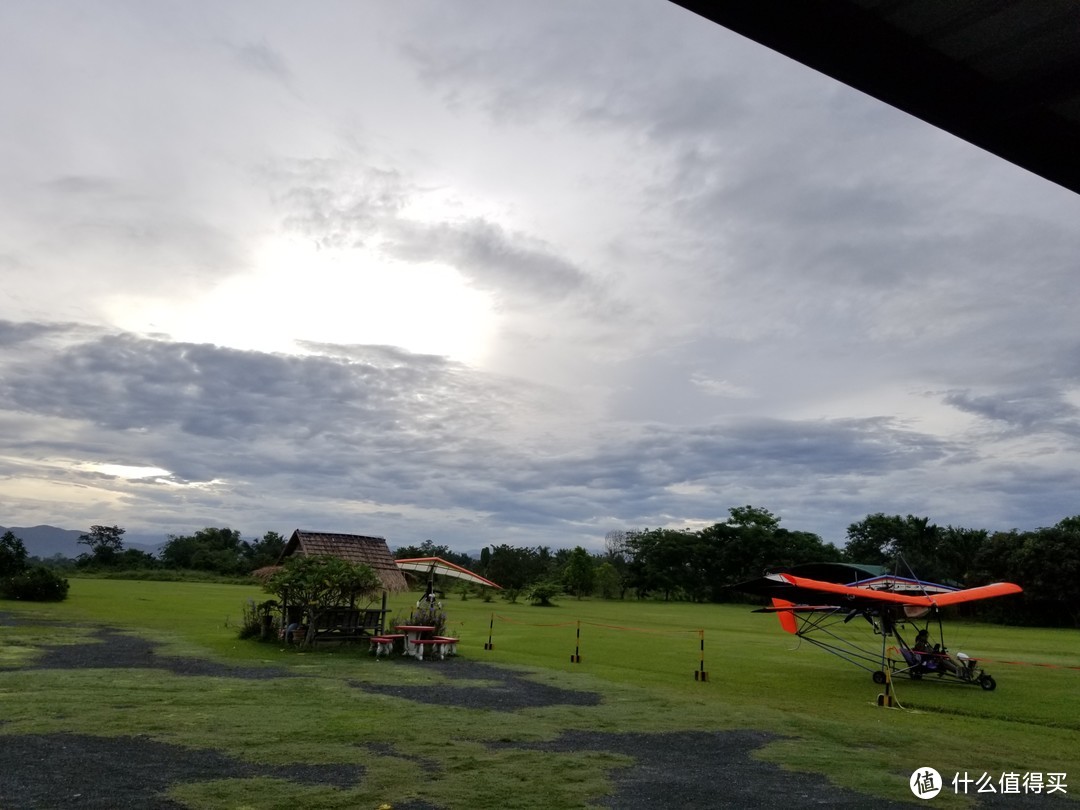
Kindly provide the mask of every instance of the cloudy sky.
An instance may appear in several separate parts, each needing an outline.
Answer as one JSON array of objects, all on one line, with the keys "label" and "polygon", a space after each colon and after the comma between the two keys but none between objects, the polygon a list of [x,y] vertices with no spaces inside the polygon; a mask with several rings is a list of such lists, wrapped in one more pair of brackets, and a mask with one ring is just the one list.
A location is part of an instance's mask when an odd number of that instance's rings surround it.
[{"label": "cloudy sky", "polygon": [[1073,311],[1080,287],[1080,198],[662,0],[247,3],[40,2],[0,5],[0,213],[0,525],[119,525],[148,538],[226,524],[249,537],[297,528],[379,534],[396,546],[428,539],[467,551],[493,543],[599,546],[610,529],[708,526],[744,503],[772,510],[785,525],[843,544],[846,526],[874,512],[927,516],[939,524],[991,529],[1038,528],[1080,511],[1080,325]]}]

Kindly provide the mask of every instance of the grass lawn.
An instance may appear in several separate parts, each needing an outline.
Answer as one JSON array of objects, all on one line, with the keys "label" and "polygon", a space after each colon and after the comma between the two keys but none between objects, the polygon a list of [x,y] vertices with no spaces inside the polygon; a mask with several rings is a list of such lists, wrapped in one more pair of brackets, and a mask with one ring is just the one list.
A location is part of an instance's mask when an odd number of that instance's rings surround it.
[{"label": "grass lawn", "polygon": [[[950,648],[984,658],[999,687],[993,692],[928,679],[895,683],[902,710],[876,707],[877,686],[861,671],[781,632],[776,620],[739,606],[564,599],[554,608],[447,598],[448,632],[459,637],[462,659],[529,669],[542,684],[601,694],[598,706],[555,705],[507,712],[426,705],[356,685],[433,687],[445,681],[440,662],[376,661],[357,648],[302,653],[274,644],[238,640],[236,630],[245,600],[266,598],[256,587],[199,583],[72,579],[69,600],[55,605],[0,602],[0,610],[20,617],[17,625],[0,627],[0,735],[63,733],[136,736],[193,749],[213,748],[236,758],[279,768],[300,763],[362,764],[366,770],[359,787],[299,784],[269,775],[186,783],[169,794],[193,808],[378,807],[416,800],[444,807],[581,808],[611,790],[610,769],[628,764],[626,756],[596,752],[583,756],[515,744],[551,741],[567,730],[645,733],[755,729],[780,735],[755,755],[790,769],[825,774],[833,783],[879,797],[910,802],[908,779],[914,769],[930,765],[944,775],[1065,772],[1077,783],[1068,796],[1080,795],[1080,633],[1074,630],[1023,629],[976,624],[946,624]],[[159,643],[161,655],[189,656],[248,667],[277,667],[299,677],[254,679],[179,675],[160,669],[27,669],[47,648],[86,641],[85,623],[105,623]],[[416,593],[390,600],[404,620]],[[934,801],[941,806],[965,806],[949,788]],[[706,682],[695,680],[701,649],[699,630],[703,630]],[[852,622],[851,632],[869,636],[868,626]],[[490,629],[494,650],[484,650]]]}]

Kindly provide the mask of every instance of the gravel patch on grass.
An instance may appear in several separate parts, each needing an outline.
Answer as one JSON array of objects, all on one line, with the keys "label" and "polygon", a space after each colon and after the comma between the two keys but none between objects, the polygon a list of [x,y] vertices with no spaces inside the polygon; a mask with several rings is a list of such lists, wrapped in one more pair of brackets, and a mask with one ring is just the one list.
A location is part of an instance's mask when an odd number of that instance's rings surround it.
[{"label": "gravel patch on grass", "polygon": [[494,746],[569,753],[596,751],[621,754],[634,758],[634,765],[611,772],[616,793],[595,805],[622,810],[655,810],[659,808],[799,808],[820,807],[843,808],[902,808],[908,805],[893,803],[834,786],[821,776],[786,771],[776,765],[752,759],[752,752],[779,737],[765,732],[740,730],[716,732],[630,733],[599,733],[569,730],[550,743],[500,744]]},{"label": "gravel patch on grass", "polygon": [[[258,680],[291,677],[295,674],[279,667],[245,667],[223,664],[198,658],[162,655],[157,652],[160,645],[145,639],[129,635],[109,627],[86,627],[87,642],[82,643],[49,647],[37,658],[26,666],[5,669],[20,669],[43,670],[54,669],[153,668],[166,670],[176,675],[223,677]],[[0,623],[14,626],[16,622],[7,614],[0,614]]]},{"label": "gravel patch on grass", "polygon": [[[349,685],[362,690],[428,704],[510,712],[522,709],[558,705],[592,706],[600,703],[601,697],[598,693],[565,689],[544,684],[531,680],[523,672],[457,658],[444,661],[419,663],[415,665],[437,667],[438,673],[451,679],[495,682],[491,685],[468,684],[464,686],[442,683],[419,685],[395,685],[366,683],[350,680]],[[401,665],[410,665],[402,660]]]},{"label": "gravel patch on grass", "polygon": [[35,810],[72,807],[106,810],[133,808],[153,810],[181,810],[185,807],[163,795],[172,785],[230,778],[272,777],[309,785],[330,785],[342,788],[354,787],[362,779],[366,769],[357,765],[303,765],[274,766],[246,763],[213,750],[193,750],[139,737],[109,738],[78,734],[0,735],[0,805],[7,810]]},{"label": "gravel patch on grass", "polygon": [[293,673],[279,667],[246,667],[223,664],[199,658],[161,655],[156,651],[159,645],[144,639],[127,635],[110,628],[99,628],[90,632],[91,642],[53,647],[28,667],[34,669],[119,668],[152,668],[163,669],[178,675],[224,677],[256,680],[293,677]]}]

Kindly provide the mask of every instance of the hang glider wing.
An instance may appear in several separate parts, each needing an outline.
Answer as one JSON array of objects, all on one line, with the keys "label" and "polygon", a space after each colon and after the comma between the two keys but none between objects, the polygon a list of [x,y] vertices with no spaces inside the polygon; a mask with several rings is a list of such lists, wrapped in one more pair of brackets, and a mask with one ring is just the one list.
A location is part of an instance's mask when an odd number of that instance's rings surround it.
[{"label": "hang glider wing", "polygon": [[395,561],[400,570],[426,574],[427,576],[435,575],[458,579],[501,590],[501,586],[469,570],[438,557],[427,557],[423,558],[400,559]]},{"label": "hang glider wing", "polygon": [[1023,589],[1012,583],[999,583],[973,588],[922,595],[912,595],[828,582],[822,582],[789,574],[776,575],[800,591],[823,594],[831,594],[841,597],[837,602],[839,607],[858,601],[863,603],[867,601],[879,603],[885,602],[902,605],[928,608],[946,606],[1012,594],[1020,593]]},{"label": "hang glider wing", "polygon": [[780,600],[798,606],[810,606],[840,608],[847,610],[881,607],[882,601],[874,598],[875,593],[870,590],[783,573],[771,573],[759,579],[735,585],[733,589],[741,592],[765,597],[774,600]]},{"label": "hang glider wing", "polygon": [[798,566],[790,570],[770,573],[761,578],[733,586],[734,590],[771,599],[774,605],[767,612],[790,612],[790,608],[778,608],[781,603],[800,608],[794,612],[826,611],[829,607],[846,610],[871,610],[893,605],[913,617],[929,609],[1019,593],[1023,590],[1013,583],[999,583],[968,589],[962,589],[889,575],[858,576],[854,581],[848,578],[853,571],[864,573],[854,566],[824,563]]},{"label": "hang glider wing", "polygon": [[836,600],[837,605],[849,604],[855,600],[863,601],[868,600],[875,603],[888,602],[899,604],[929,607],[931,603],[926,596],[911,596],[902,594],[828,582],[822,582],[789,574],[778,574],[782,579],[801,590],[820,594],[831,594],[844,598]]},{"label": "hang glider wing", "polygon": [[935,604],[940,607],[1001,596],[1015,594],[1022,592],[1022,588],[1014,583],[1002,582],[968,589],[960,590],[949,593],[937,595],[930,597]]}]

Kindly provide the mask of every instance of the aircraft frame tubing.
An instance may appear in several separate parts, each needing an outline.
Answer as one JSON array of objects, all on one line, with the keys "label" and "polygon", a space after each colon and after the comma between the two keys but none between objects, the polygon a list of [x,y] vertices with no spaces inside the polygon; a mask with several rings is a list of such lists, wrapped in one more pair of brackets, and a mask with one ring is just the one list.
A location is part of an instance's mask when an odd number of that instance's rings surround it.
[{"label": "aircraft frame tubing", "polygon": [[[819,618],[812,619],[804,616],[800,617],[802,624],[796,634],[802,639],[831,654],[870,672],[881,671],[883,658],[872,654],[866,649],[834,633],[829,627],[833,624],[844,621],[834,613],[819,614]],[[834,641],[824,641],[813,634],[824,634]],[[868,662],[874,666],[868,666],[865,662]]]}]

